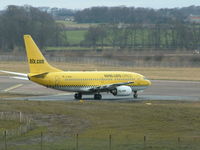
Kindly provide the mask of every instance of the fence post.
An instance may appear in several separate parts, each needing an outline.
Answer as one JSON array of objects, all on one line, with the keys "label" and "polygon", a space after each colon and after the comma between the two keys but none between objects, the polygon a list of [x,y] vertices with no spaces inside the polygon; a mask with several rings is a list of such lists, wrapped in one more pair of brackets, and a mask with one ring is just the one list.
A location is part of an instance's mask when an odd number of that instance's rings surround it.
[{"label": "fence post", "polygon": [[5,129],[4,134],[5,147],[5,150],[7,150],[7,131]]},{"label": "fence post", "polygon": [[144,147],[146,147],[146,136],[144,136]]},{"label": "fence post", "polygon": [[20,123],[22,123],[22,112],[20,112],[19,115]]},{"label": "fence post", "polygon": [[80,135],[76,134],[76,150],[78,150],[79,146],[78,148],[79,144],[78,141],[79,143],[79,136]]},{"label": "fence post", "polygon": [[112,140],[112,135],[110,133],[109,138],[109,150],[111,150]]},{"label": "fence post", "polygon": [[180,146],[180,145],[181,140],[179,136],[178,138],[178,146]]},{"label": "fence post", "polygon": [[144,144],[146,144],[146,136],[144,136]]},{"label": "fence post", "polygon": [[178,137],[178,144],[180,144],[180,137]]},{"label": "fence post", "polygon": [[43,132],[41,132],[41,150],[43,149]]}]

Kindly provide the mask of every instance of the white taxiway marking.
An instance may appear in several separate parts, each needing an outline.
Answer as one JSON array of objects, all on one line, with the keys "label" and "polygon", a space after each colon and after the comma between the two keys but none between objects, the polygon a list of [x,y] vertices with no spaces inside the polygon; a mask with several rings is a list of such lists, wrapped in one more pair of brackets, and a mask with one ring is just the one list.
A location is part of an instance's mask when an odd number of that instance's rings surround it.
[{"label": "white taxiway marking", "polygon": [[54,96],[60,96],[69,95],[73,95],[73,93],[61,93],[53,95]]},{"label": "white taxiway marking", "polygon": [[12,86],[4,90],[4,92],[8,92],[9,91],[17,88],[23,86],[23,84],[18,84],[13,86]]}]

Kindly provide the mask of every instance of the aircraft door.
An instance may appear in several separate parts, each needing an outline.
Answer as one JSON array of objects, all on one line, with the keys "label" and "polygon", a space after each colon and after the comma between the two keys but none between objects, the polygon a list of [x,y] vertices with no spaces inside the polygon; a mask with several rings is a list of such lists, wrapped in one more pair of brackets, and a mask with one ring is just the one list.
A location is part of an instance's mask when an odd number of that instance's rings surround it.
[{"label": "aircraft door", "polygon": [[55,76],[55,87],[59,87],[60,81],[60,77],[59,76]]}]

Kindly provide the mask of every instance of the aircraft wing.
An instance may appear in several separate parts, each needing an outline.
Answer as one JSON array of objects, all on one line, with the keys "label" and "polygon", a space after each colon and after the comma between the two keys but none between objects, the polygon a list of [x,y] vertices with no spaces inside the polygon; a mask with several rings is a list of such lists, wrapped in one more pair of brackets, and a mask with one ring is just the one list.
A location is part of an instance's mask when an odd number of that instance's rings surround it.
[{"label": "aircraft wing", "polygon": [[108,91],[113,89],[119,86],[126,85],[134,83],[135,82],[130,81],[129,82],[125,82],[110,84],[104,85],[90,89],[90,91]]},{"label": "aircraft wing", "polygon": [[9,74],[16,75],[18,76],[9,77],[12,78],[24,80],[28,80],[28,75],[23,73],[14,72],[1,70],[0,71],[1,72]]}]

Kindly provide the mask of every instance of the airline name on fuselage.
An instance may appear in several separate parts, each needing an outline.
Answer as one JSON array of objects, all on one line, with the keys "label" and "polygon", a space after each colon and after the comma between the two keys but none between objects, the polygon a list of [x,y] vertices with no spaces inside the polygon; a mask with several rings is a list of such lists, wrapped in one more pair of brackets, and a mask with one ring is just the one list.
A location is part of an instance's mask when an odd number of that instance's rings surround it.
[{"label": "airline name on fuselage", "polygon": [[29,59],[29,63],[32,64],[44,64],[44,59]]},{"label": "airline name on fuselage", "polygon": [[127,74],[104,74],[104,77],[111,78],[116,78],[129,77],[133,77],[131,75]]}]

